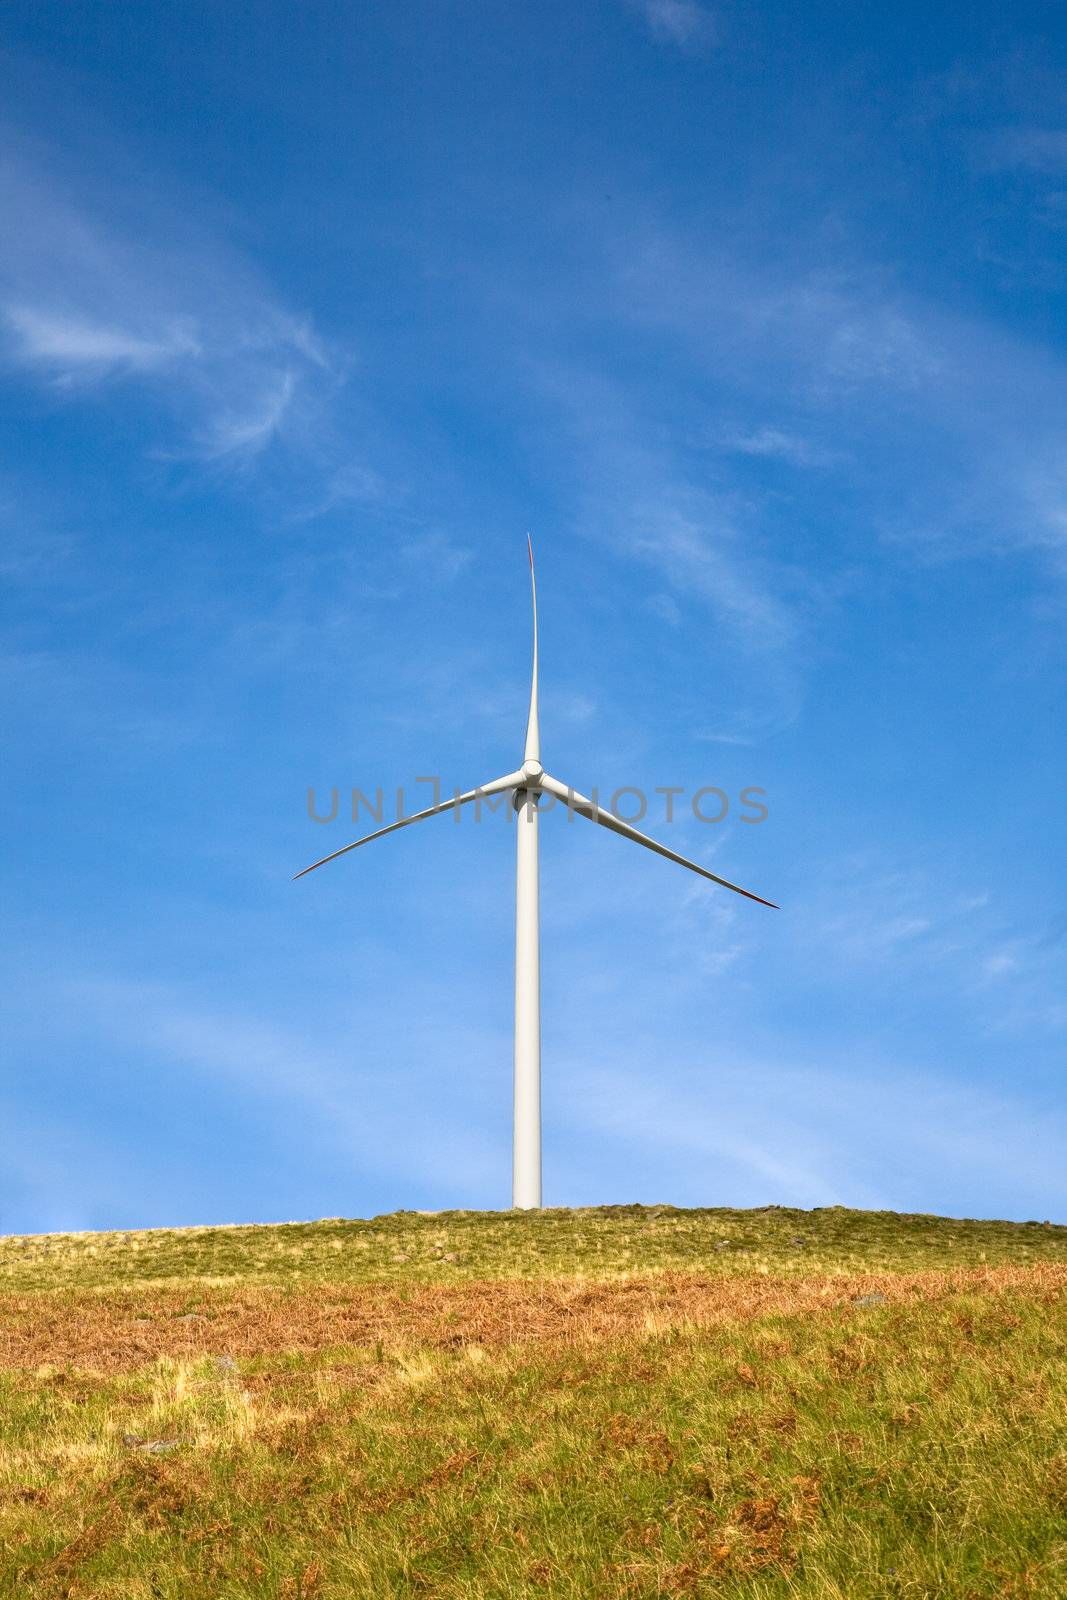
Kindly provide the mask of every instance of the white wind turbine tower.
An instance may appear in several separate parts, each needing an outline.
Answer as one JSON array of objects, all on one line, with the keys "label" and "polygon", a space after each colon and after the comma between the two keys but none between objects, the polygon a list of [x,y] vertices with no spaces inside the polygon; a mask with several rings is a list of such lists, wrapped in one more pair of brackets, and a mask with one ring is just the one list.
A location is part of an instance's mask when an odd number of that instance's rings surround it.
[{"label": "white wind turbine tower", "polygon": [[517,820],[513,1177],[513,1207],[532,1210],[541,1206],[540,999],[538,804],[545,793],[562,802],[572,811],[744,897],[776,909],[775,904],[736,885],[658,843],[546,772],[541,764],[538,712],[538,650],[536,590],[532,546],[528,537],[533,609],[533,672],[523,765],[516,771],[430,807],[376,831],[328,855],[294,876],[298,878],[362,845],[437,814],[505,792],[512,791]]}]

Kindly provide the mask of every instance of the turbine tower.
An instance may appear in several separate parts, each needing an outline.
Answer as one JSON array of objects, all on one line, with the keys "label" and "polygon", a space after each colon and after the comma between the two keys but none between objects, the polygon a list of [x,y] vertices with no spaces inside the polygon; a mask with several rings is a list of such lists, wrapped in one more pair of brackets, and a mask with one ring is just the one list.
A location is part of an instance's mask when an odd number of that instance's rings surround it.
[{"label": "turbine tower", "polygon": [[536,584],[532,546],[528,535],[533,615],[533,670],[523,763],[519,769],[384,827],[324,857],[295,875],[297,879],[365,844],[440,813],[475,802],[510,791],[517,819],[513,1177],[513,1207],[533,1210],[541,1207],[540,983],[538,807],[543,794],[565,803],[569,810],[684,867],[706,879],[758,903],[777,909],[775,904],[715,874],[662,845],[547,773],[541,764],[538,710],[538,640]]}]

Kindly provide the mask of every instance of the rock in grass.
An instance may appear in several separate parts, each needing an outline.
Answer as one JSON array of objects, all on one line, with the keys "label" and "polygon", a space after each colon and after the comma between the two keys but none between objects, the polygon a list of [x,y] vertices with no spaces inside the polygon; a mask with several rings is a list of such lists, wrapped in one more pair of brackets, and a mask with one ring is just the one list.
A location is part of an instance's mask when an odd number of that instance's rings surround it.
[{"label": "rock in grass", "polygon": [[852,1297],[852,1303],[860,1307],[881,1305],[887,1303],[887,1298],[882,1292],[874,1292],[857,1295]]}]

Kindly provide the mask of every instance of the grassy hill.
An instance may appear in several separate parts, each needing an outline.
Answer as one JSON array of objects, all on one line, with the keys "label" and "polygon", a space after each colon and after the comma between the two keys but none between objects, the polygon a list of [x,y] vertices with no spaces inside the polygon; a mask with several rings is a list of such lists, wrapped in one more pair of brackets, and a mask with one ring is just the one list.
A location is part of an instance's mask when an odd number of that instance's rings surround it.
[{"label": "grassy hill", "polygon": [[192,1600],[338,1600],[354,1596],[526,1597],[891,1597],[1067,1596],[1067,1228],[826,1209],[737,1211],[626,1207],[536,1214],[408,1213],[362,1221],[0,1239],[0,1595]]}]

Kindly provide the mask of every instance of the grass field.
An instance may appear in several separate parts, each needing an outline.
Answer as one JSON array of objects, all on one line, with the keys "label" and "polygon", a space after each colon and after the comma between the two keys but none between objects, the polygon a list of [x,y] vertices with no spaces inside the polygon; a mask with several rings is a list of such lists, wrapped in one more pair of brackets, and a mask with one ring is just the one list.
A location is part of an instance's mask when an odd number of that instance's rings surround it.
[{"label": "grass field", "polygon": [[0,1526],[3,1596],[107,1596],[119,1600],[338,1600],[352,1596],[583,1597],[1067,1597],[1067,1228],[842,1211],[683,1211],[637,1207],[539,1214],[401,1214],[369,1221],[0,1240]]}]

